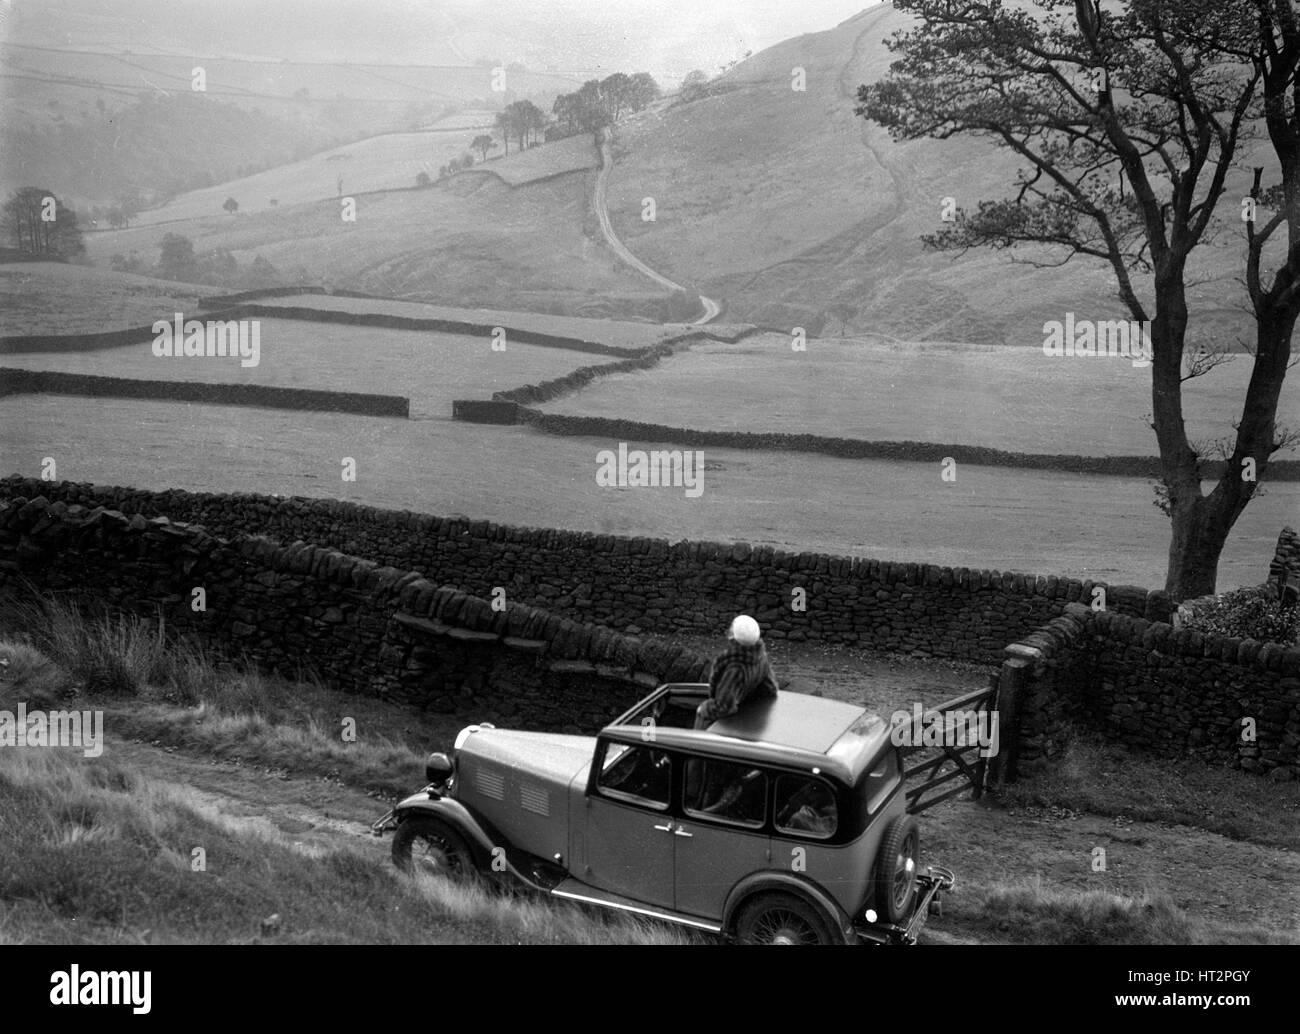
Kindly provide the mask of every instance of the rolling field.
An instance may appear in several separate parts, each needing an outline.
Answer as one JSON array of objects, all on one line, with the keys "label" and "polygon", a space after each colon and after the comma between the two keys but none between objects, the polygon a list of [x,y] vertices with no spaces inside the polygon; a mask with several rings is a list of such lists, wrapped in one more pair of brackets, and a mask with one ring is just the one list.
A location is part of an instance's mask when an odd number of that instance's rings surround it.
[{"label": "rolling field", "polygon": [[[375,191],[414,187],[421,170],[436,181],[439,168],[470,149],[470,142],[481,133],[490,133],[491,117],[485,113],[476,124],[437,131],[389,134],[361,140],[243,178],[186,193],[161,206],[141,212],[134,225],[146,226],[219,216],[232,220],[276,208],[269,203],[274,198],[279,207],[338,198],[340,177],[344,196]],[[221,206],[229,196],[239,203],[239,211],[231,217]]]},{"label": "rolling field", "polygon": [[[418,174],[423,172],[436,182],[440,167],[472,150],[471,141],[482,134],[492,135],[492,112],[476,112],[450,118],[422,132],[384,134],[348,144],[246,177],[185,193],[160,206],[141,212],[132,225],[143,227],[220,217],[234,219],[298,204],[337,200],[342,179],[342,197],[415,187]],[[502,154],[499,139],[486,164],[479,161],[481,152],[474,151],[476,172],[492,174],[513,188],[563,173],[597,168],[600,162],[589,135],[579,135],[520,152],[512,148],[509,157]],[[221,207],[232,196],[240,205],[233,217]],[[99,235],[114,235],[115,230],[100,230]]]},{"label": "rolling field", "polygon": [[[170,319],[177,310],[191,317],[199,313],[199,300],[231,293],[229,288],[188,284],[80,265],[52,262],[0,264],[0,336],[87,333],[151,325],[157,319]],[[339,295],[305,294],[257,299],[258,305],[308,307],[332,311],[387,314],[415,318],[431,318],[528,328],[550,334],[573,337],[618,347],[637,348],[652,345],[689,329],[684,325],[583,318],[504,309],[475,309],[383,298],[357,299]]]},{"label": "rolling field", "polygon": [[387,314],[418,319],[427,318],[458,320],[480,323],[497,323],[562,336],[569,336],[619,347],[632,348],[646,347],[686,331],[688,325],[589,319],[494,309],[468,309],[394,299],[364,299],[338,295],[301,294],[258,299],[256,304],[273,307],[315,308],[325,311]]},{"label": "rolling field", "polygon": [[490,151],[488,162],[476,165],[472,171],[495,174],[511,186],[521,186],[534,181],[579,170],[595,169],[599,167],[599,155],[589,134],[578,135],[551,142],[520,152],[512,148],[511,153],[507,156],[498,151],[494,158]]},{"label": "rolling field", "polygon": [[564,177],[514,191],[495,177],[462,175],[428,189],[385,193],[357,199],[355,222],[344,222],[338,200],[276,208],[242,219],[216,210],[211,217],[158,226],[145,226],[88,235],[86,252],[91,260],[105,266],[113,254],[137,254],[146,264],[157,261],[162,236],[173,231],[193,238],[199,256],[219,248],[231,251],[242,265],[261,254],[288,280],[296,276],[378,294],[454,304],[596,316],[622,315],[657,303],[664,295],[620,263],[596,238],[596,220],[590,213],[591,175]]},{"label": "rolling field", "polygon": [[[681,488],[609,489],[596,485],[597,450],[617,447],[617,441],[548,437],[521,427],[497,427],[440,420],[410,421],[121,400],[19,395],[0,403],[0,437],[7,443],[3,472],[38,476],[44,456],[55,457],[59,479],[145,487],[292,494],[336,498],[445,515],[454,513],[516,525],[564,527],[599,532],[747,542],[781,548],[1069,576],[1157,587],[1163,584],[1169,525],[1152,504],[1151,488],[1143,479],[1061,475],[963,466],[956,482],[942,482],[938,465],[843,460],[823,456],[708,449],[703,495],[688,499]],[[1219,571],[1219,591],[1262,581],[1280,529],[1300,512],[1300,485],[1278,484],[1251,503],[1230,538]],[[342,482],[340,461],[345,456],[357,460],[357,482]]]},{"label": "rolling field", "polygon": [[[700,430],[733,430],[760,433],[805,433],[869,440],[914,440],[990,447],[1027,453],[1154,456],[1159,451],[1145,415],[1150,413],[1150,368],[1135,368],[1127,358],[1047,357],[1037,348],[810,338],[805,352],[793,352],[788,335],[764,334],[735,343],[699,342],[650,369],[600,378],[578,392],[540,405],[549,412],[625,419]],[[1230,435],[1249,380],[1251,357],[1243,356],[1184,386],[1184,404],[1193,441]],[[1293,379],[1285,387],[1279,410],[1279,423],[1300,425],[1300,385]]]},{"label": "rolling field", "polygon": [[0,264],[0,336],[78,334],[145,326],[176,311],[189,312],[197,310],[199,297],[221,292],[219,288],[164,280],[81,265],[47,262]]},{"label": "rolling field", "polygon": [[259,365],[246,368],[238,357],[155,357],[151,341],[83,353],[26,353],[6,355],[0,365],[115,377],[340,390],[410,397],[412,418],[450,417],[453,398],[489,398],[492,392],[556,377],[604,359],[580,351],[508,343],[504,351],[492,351],[490,338],[430,332],[344,326],[293,320],[261,319]]}]

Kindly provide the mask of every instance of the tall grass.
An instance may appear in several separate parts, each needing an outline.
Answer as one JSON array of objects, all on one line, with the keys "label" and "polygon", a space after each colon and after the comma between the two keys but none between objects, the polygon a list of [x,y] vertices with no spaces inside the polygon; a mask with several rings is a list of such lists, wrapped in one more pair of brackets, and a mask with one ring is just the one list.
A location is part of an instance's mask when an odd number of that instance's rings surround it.
[{"label": "tall grass", "polygon": [[8,607],[4,623],[17,630],[16,636],[0,637],[0,705],[48,706],[72,696],[95,702],[116,735],[304,775],[326,776],[390,797],[409,791],[421,770],[425,747],[385,736],[380,721],[365,722],[366,735],[346,744],[338,735],[336,714],[355,712],[366,704],[326,690],[317,680],[302,673],[296,683],[265,676],[250,664],[237,665],[190,641],[168,637],[164,623],[129,614],[84,616],[66,600],[27,597]]},{"label": "tall grass", "polygon": [[5,607],[5,622],[17,630],[21,642],[39,652],[66,672],[64,691],[77,690],[111,696],[134,696],[148,685],[170,685],[186,675],[190,666],[189,650],[181,643],[170,649],[162,617],[150,621],[132,614],[101,611],[87,615],[64,599],[27,596]]}]

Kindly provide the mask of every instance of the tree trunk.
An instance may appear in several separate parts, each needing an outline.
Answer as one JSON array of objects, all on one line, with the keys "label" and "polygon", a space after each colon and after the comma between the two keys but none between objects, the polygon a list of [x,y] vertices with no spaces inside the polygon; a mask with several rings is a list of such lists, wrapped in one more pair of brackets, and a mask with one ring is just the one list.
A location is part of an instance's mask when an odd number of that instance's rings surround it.
[{"label": "tree trunk", "polygon": [[[1195,461],[1178,463],[1176,455],[1166,456],[1162,438],[1162,453],[1170,495],[1171,538],[1166,588],[1175,602],[1212,594],[1216,588],[1218,562],[1230,531],[1254,494],[1274,449],[1276,411],[1291,352],[1291,341],[1298,313],[1292,300],[1264,311],[1257,316],[1255,356],[1232,454],[1225,460],[1225,470],[1211,494],[1202,496]],[[1195,480],[1188,482],[1189,468]]]},{"label": "tree trunk", "polygon": [[1225,522],[1214,499],[1202,497],[1171,512],[1171,539],[1168,556],[1168,568],[1165,588],[1175,602],[1213,594],[1216,586],[1218,563],[1232,522]]}]

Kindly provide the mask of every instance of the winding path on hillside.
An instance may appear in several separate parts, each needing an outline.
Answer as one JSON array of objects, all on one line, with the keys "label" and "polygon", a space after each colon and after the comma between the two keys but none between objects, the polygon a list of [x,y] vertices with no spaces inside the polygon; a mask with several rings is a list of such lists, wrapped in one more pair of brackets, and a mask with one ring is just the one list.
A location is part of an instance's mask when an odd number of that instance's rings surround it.
[{"label": "winding path on hillside", "polygon": [[[649,278],[673,291],[679,290],[685,292],[686,288],[652,269],[635,256],[618,238],[612,226],[607,209],[607,193],[608,179],[613,163],[608,132],[602,132],[600,146],[601,164],[596,183],[593,202],[603,234],[612,250],[625,262]],[[704,308],[703,315],[690,323],[694,325],[708,324],[722,312],[719,303],[700,294],[700,300]]]},{"label": "winding path on hillside", "polygon": [[[810,265],[841,266],[877,234],[900,219],[905,209],[905,189],[898,172],[869,138],[869,127],[854,115],[851,120],[858,132],[859,141],[875,163],[890,178],[895,202],[882,217],[874,220],[863,220],[832,236],[818,241],[804,250],[748,272],[739,284],[741,290],[752,290],[759,281],[785,265],[806,270]],[[830,102],[835,105],[845,102],[854,103],[856,99],[856,84],[862,80],[856,70],[862,55],[864,41],[877,28],[878,22],[892,13],[892,5],[881,6],[861,13],[862,24],[836,77],[835,95]],[[878,335],[896,341],[901,341],[888,335]]]}]

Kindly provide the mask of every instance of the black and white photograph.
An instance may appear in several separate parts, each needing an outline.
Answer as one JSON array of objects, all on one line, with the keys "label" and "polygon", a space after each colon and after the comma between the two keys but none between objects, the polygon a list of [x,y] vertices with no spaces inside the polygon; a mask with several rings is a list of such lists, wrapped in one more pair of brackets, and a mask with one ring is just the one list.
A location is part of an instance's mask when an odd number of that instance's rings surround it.
[{"label": "black and white photograph", "polygon": [[[1300,955],[1300,304],[1300,1],[1280,0],[0,0],[0,981],[6,1001],[36,1017],[178,1022],[217,986],[295,995],[279,1015],[328,1023],[340,997],[381,1023],[410,993],[437,1013],[470,987],[484,1015],[531,1000],[515,976],[590,1006],[612,988],[672,1012],[739,995],[767,1021],[835,986],[871,1019],[962,1015],[977,994],[1006,995],[1005,1015],[1203,1014],[1236,1023],[1279,1007]],[[254,1006],[217,995],[210,1016],[243,1020]],[[744,946],[833,946],[771,960]]]}]

